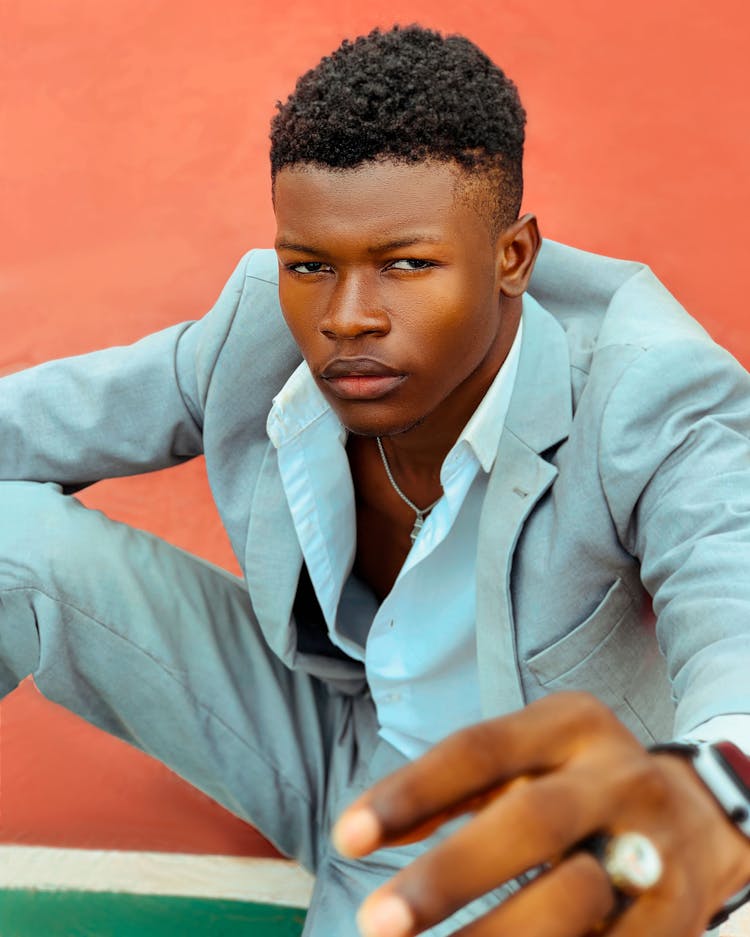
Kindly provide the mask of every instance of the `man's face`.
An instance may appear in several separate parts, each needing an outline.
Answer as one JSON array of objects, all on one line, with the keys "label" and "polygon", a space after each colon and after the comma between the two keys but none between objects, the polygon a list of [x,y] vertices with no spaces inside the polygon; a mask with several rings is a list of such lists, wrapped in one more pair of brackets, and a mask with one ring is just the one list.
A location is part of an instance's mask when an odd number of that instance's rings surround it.
[{"label": "man's face", "polygon": [[497,274],[496,248],[485,222],[467,198],[456,197],[457,167],[443,163],[398,164],[378,161],[353,170],[332,170],[309,166],[287,168],[278,173],[275,186],[280,301],[284,317],[323,394],[348,430],[363,435],[394,435],[424,423],[460,432],[497,372],[508,350],[507,330],[500,329],[502,301]]}]

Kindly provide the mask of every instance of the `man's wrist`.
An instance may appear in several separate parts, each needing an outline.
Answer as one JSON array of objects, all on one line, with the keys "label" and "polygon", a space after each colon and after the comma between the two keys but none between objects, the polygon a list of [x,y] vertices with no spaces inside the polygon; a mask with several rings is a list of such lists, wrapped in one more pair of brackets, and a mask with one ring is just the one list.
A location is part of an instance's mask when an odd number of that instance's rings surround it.
[{"label": "man's wrist", "polygon": [[[689,759],[695,772],[717,802],[729,820],[747,839],[748,850],[750,854],[750,758],[739,748],[729,741],[705,742],[684,741],[655,745],[649,750],[655,754],[675,754]],[[722,923],[736,910],[750,900],[750,882],[734,894],[712,918],[708,925],[711,930]]]}]

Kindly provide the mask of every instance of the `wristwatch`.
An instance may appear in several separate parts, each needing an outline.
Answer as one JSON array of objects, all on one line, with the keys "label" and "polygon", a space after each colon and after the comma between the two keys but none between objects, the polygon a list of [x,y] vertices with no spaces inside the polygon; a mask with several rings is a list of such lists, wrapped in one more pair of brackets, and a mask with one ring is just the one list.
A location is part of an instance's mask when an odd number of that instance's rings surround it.
[{"label": "wristwatch", "polygon": [[[649,750],[653,753],[673,753],[689,759],[695,771],[720,805],[732,823],[750,840],[750,758],[733,743],[726,741],[712,742],[676,742],[654,745]],[[722,923],[739,907],[750,900],[750,882],[748,885],[731,897],[721,910],[713,916],[708,925],[710,930]]]}]

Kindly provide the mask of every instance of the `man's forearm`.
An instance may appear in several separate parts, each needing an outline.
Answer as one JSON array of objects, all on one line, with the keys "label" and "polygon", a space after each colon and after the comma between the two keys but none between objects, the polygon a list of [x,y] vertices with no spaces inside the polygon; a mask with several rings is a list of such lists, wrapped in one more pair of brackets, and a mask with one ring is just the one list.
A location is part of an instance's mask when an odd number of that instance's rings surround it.
[{"label": "man's forearm", "polygon": [[0,382],[0,479],[58,482],[67,489],[74,489],[101,479],[164,468],[201,453],[201,430],[185,403],[176,379],[174,365],[176,344],[189,325],[179,325],[150,336],[130,346],[114,348],[85,355],[53,361],[3,378]]}]

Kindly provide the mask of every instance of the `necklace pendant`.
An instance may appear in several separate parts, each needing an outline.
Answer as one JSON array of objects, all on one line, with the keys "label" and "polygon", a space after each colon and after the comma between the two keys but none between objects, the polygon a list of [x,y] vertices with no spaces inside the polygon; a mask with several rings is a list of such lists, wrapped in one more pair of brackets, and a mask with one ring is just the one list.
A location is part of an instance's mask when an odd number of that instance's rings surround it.
[{"label": "necklace pendant", "polygon": [[410,538],[413,544],[415,542],[418,536],[420,531],[424,524],[425,517],[423,513],[417,511],[417,515],[414,524],[410,533]]},{"label": "necklace pendant", "polygon": [[439,502],[440,498],[436,499],[433,503],[421,510],[403,493],[393,477],[380,437],[376,437],[376,442],[386,475],[390,484],[397,495],[403,501],[417,514],[410,534],[410,538],[413,544],[416,540],[420,531],[424,524],[425,518]]}]

